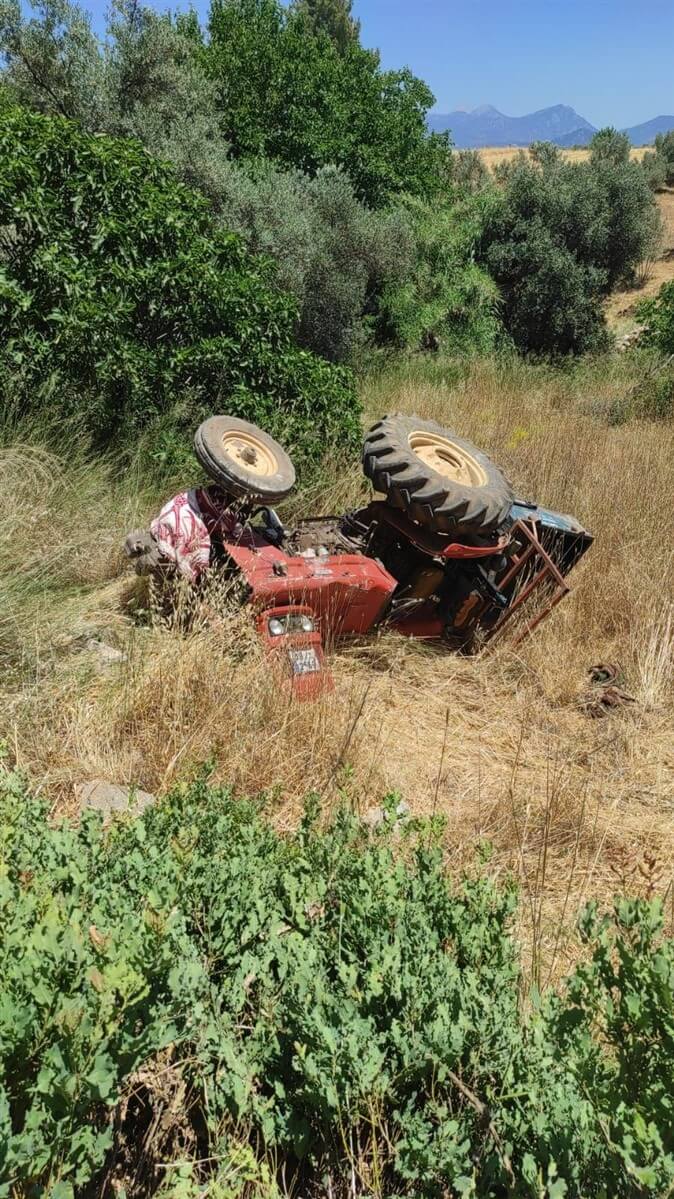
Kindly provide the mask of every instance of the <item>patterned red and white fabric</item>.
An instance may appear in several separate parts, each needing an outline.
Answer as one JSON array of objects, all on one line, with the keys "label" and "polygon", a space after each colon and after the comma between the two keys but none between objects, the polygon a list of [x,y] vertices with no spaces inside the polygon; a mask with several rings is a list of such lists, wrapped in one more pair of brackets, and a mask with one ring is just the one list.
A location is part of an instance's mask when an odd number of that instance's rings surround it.
[{"label": "patterned red and white fabric", "polygon": [[218,532],[220,536],[233,533],[237,527],[236,517],[227,507],[224,499],[215,488],[198,488],[180,493],[167,502],[150,526],[151,532],[163,557],[174,563],[179,573],[193,583],[209,568],[212,535]]}]

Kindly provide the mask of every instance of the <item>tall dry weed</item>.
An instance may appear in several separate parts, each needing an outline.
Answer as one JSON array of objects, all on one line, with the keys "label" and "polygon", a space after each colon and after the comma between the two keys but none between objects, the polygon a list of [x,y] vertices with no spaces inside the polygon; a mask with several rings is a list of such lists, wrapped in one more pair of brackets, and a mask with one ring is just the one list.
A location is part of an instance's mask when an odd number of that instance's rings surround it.
[{"label": "tall dry weed", "polygon": [[[595,544],[571,578],[573,592],[534,636],[513,650],[507,641],[473,660],[390,634],[336,647],[331,656],[336,690],[316,704],[293,705],[273,674],[244,615],[231,611],[213,624],[210,611],[169,623],[133,613],[118,545],[127,529],[142,522],[164,496],[149,496],[136,479],[118,480],[109,464],[65,460],[19,445],[0,458],[2,501],[13,514],[0,535],[0,632],[5,660],[0,731],[11,752],[62,809],[74,805],[74,783],[98,776],[160,792],[210,760],[217,777],[232,783],[238,793],[267,791],[281,827],[297,820],[303,794],[316,789],[327,806],[346,799],[360,807],[379,803],[386,788],[398,789],[416,815],[443,814],[450,869],[472,869],[478,844],[491,844],[491,870],[516,874],[522,886],[521,930],[529,948],[532,975],[544,982],[567,964],[575,913],[586,898],[614,890],[616,860],[655,860],[659,892],[667,891],[674,861],[674,702],[672,695],[674,560],[674,426],[643,421],[614,427],[597,417],[621,388],[633,385],[634,367],[615,359],[570,370],[489,361],[465,366],[415,363],[366,382],[363,399],[370,418],[387,411],[415,412],[455,429],[485,448],[507,470],[521,496],[574,514],[595,536]],[[365,493],[359,466],[334,463],[323,481],[293,499],[284,518],[336,511],[361,502]],[[636,701],[593,720],[582,702],[592,684],[588,669],[601,661],[618,666],[621,686]],[[125,653],[126,660],[101,671],[79,634],[99,636]]]}]

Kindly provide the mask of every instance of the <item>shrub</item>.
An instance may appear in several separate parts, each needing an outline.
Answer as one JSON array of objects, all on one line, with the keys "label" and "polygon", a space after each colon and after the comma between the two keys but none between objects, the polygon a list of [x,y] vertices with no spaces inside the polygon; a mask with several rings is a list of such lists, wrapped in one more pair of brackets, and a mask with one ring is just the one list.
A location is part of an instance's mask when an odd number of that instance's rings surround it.
[{"label": "shrub", "polygon": [[643,343],[649,343],[668,355],[674,354],[674,282],[668,282],[662,286],[656,297],[641,302],[637,309],[638,318],[645,324],[646,329],[642,336]]},{"label": "shrub", "polygon": [[499,292],[492,280],[474,261],[474,249],[479,236],[482,219],[481,208],[473,201],[436,203],[432,206],[409,198],[405,204],[414,240],[415,255],[413,264],[398,281],[393,281],[383,291],[377,328],[380,341],[390,341],[407,349],[440,348],[450,353],[488,352],[495,347],[501,331],[499,316]]},{"label": "shrub", "polygon": [[0,1148],[5,1185],[20,1191],[73,1184],[80,1195],[125,1147],[124,1112],[128,1107],[132,1148],[143,1142],[151,1164],[167,1161],[165,1088],[191,1096],[173,1110],[181,1133],[172,1151],[183,1163],[185,1184],[231,1173],[237,1161],[252,1183],[264,1176],[251,1154],[276,1162],[281,1176],[307,1194],[327,1178],[338,1194],[357,1171],[376,1171],[381,1193],[408,1196],[513,1194],[575,1199],[661,1195],[674,1180],[671,1097],[674,946],[662,938],[658,904],[622,901],[603,919],[591,907],[583,920],[584,960],[557,996],[535,1001],[531,1016],[520,1011],[518,957],[508,928],[516,895],[483,879],[450,884],[444,873],[437,827],[412,823],[392,838],[393,797],[382,829],[371,833],[345,812],[321,830],[314,801],[297,832],[284,838],[271,831],[259,807],[201,783],[176,792],[137,820],[121,820],[105,832],[93,813],[76,828],[47,824],[47,806],[32,798],[16,774],[2,776],[0,906],[4,928],[0,951]]},{"label": "shrub", "polygon": [[648,181],[653,190],[660,190],[665,187],[674,185],[674,131],[656,135],[654,151],[643,156],[642,165]]},{"label": "shrub", "polygon": [[136,143],[86,135],[64,120],[11,109],[0,114],[0,228],[2,232],[0,291],[1,363],[7,394],[18,394],[19,412],[36,411],[78,421],[97,442],[132,438],[155,421],[170,416],[190,430],[202,416],[223,409],[260,423],[305,457],[318,457],[332,444],[355,445],[359,435],[359,408],[349,376],[294,346],[292,336],[296,315],[293,303],[276,288],[272,270],[264,260],[252,258],[237,237],[219,230],[203,198],[178,184],[171,170],[150,158]]},{"label": "shrub", "polygon": [[605,339],[601,300],[612,288],[632,275],[637,265],[652,252],[660,229],[657,210],[641,169],[625,157],[625,140],[610,129],[593,138],[590,162],[577,164],[566,162],[559,151],[548,143],[532,147],[530,158],[522,154],[497,172],[501,185],[499,201],[485,207],[486,219],[477,254],[502,289],[504,324],[520,350],[542,353],[567,353],[599,348]]},{"label": "shrub", "polygon": [[452,154],[451,165],[451,181],[460,191],[464,191],[470,194],[482,190],[491,183],[491,174],[484,161],[482,154],[477,150],[465,149],[456,151]]},{"label": "shrub", "polygon": [[241,235],[251,251],[268,255],[277,262],[279,283],[295,297],[299,310],[297,333],[299,343],[336,362],[352,357],[367,335],[367,326],[362,320],[377,311],[379,298],[386,283],[409,272],[414,256],[414,237],[407,214],[400,210],[374,212],[359,201],[347,176],[333,167],[322,168],[312,177],[301,172],[281,172],[269,163],[252,170],[232,163],[220,199],[223,223]]}]

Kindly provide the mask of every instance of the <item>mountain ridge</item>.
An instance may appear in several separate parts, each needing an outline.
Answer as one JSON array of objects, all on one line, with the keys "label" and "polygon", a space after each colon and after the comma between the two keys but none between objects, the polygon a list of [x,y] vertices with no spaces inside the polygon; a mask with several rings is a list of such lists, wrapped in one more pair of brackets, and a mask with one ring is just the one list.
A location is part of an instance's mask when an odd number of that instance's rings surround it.
[{"label": "mountain ridge", "polygon": [[[508,116],[488,103],[470,111],[456,110],[448,114],[430,113],[428,119],[429,130],[437,132],[449,131],[455,146],[459,149],[478,149],[486,146],[527,145],[539,140],[550,141],[562,147],[588,144],[598,129],[568,105],[557,104],[517,117]],[[657,133],[663,133],[674,129],[674,115],[660,115],[649,120],[623,129],[634,146],[652,143]]]}]

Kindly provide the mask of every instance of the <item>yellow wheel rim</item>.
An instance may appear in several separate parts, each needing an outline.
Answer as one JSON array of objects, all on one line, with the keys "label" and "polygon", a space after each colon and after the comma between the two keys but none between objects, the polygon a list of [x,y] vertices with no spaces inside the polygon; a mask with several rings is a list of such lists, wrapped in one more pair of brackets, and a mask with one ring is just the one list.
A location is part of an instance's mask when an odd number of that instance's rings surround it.
[{"label": "yellow wheel rim", "polygon": [[247,432],[230,431],[225,433],[221,439],[222,448],[226,456],[243,468],[250,474],[262,477],[266,477],[276,474],[279,468],[277,458],[273,451],[258,438]]},{"label": "yellow wheel rim", "polygon": [[486,471],[472,454],[448,438],[433,432],[418,430],[410,433],[408,440],[409,447],[423,463],[437,473],[465,486],[478,487],[485,486],[488,480]]}]

